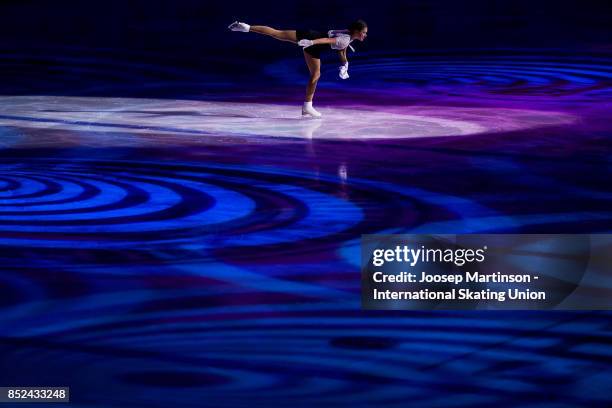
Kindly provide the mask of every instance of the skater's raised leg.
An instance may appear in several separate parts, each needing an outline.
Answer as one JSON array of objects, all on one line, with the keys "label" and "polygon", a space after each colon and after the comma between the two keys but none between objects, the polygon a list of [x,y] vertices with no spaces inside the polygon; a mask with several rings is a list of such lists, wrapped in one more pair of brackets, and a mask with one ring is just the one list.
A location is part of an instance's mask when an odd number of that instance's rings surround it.
[{"label": "skater's raised leg", "polygon": [[297,43],[296,30],[278,30],[274,28],[268,26],[256,25],[249,25],[245,23],[236,21],[237,22],[232,23],[228,28],[233,31],[248,32],[252,32],[269,36],[274,38],[278,40],[291,42],[293,43]]},{"label": "skater's raised leg", "polygon": [[297,43],[296,30],[278,30],[268,26],[251,26],[250,31],[270,36],[278,40],[291,42],[293,43]]}]

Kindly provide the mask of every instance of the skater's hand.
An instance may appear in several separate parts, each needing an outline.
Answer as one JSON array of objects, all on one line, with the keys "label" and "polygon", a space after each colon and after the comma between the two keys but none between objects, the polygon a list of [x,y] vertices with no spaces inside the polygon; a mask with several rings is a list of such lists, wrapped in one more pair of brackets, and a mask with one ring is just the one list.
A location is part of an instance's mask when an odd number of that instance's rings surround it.
[{"label": "skater's hand", "polygon": [[305,39],[303,39],[298,42],[298,45],[304,48],[306,48],[311,46],[315,43],[311,40]]},{"label": "skater's hand", "polygon": [[345,63],[339,67],[339,77],[344,80],[349,78],[348,69],[348,62]]}]

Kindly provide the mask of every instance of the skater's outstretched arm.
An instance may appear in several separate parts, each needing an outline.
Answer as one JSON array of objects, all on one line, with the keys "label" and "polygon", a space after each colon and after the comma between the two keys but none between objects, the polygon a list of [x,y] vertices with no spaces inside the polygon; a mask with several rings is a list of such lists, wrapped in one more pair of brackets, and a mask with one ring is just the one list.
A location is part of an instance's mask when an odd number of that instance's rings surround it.
[{"label": "skater's outstretched arm", "polygon": [[307,40],[310,41],[313,43],[310,45],[329,44],[335,44],[337,40],[335,39],[337,38],[317,38],[319,39],[311,40]]},{"label": "skater's outstretched arm", "polygon": [[329,44],[330,44],[332,48],[336,49],[340,49],[345,47],[338,47],[338,39],[336,38],[320,38],[312,40],[308,39],[303,39],[299,41],[298,40],[298,45],[303,47],[305,48],[316,45]]},{"label": "skater's outstretched arm", "polygon": [[342,50],[347,48],[350,44],[351,38],[347,35],[341,35],[343,36],[328,38],[318,38],[313,40],[307,39],[299,40],[297,44],[305,48],[315,45],[329,44],[332,49],[338,50]]}]

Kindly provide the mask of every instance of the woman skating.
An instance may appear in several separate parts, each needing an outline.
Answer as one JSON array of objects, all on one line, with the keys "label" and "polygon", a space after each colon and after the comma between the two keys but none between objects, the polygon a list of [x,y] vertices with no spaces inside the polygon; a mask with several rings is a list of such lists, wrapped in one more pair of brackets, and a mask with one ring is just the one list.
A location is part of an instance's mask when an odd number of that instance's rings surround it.
[{"label": "woman skating", "polygon": [[317,83],[320,77],[321,59],[321,52],[331,49],[337,50],[342,64],[339,69],[339,76],[343,79],[348,79],[348,62],[346,54],[346,50],[354,40],[364,41],[367,36],[368,26],[363,20],[357,20],[349,25],[348,29],[342,30],[330,30],[326,33],[313,30],[278,30],[268,26],[252,25],[236,21],[229,26],[229,30],[243,32],[253,32],[269,36],[279,40],[295,43],[302,47],[307,67],[310,73],[310,78],[307,86],[305,100],[302,110],[302,116],[321,117],[320,113],[312,107],[312,103]]}]

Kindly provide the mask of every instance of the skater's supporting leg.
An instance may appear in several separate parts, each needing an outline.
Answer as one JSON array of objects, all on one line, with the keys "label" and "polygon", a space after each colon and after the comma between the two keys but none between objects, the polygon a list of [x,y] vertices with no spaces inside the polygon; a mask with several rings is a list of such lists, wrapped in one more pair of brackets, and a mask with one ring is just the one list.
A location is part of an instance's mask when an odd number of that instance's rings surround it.
[{"label": "skater's supporting leg", "polygon": [[321,63],[320,59],[312,57],[308,53],[304,52],[305,59],[310,73],[310,77],[307,86],[305,100],[302,112],[303,115],[311,115],[317,117],[322,115],[312,107],[312,102],[318,81],[320,77],[320,71]]},{"label": "skater's supporting leg", "polygon": [[312,102],[318,81],[320,77],[320,71],[321,63],[320,59],[314,58],[308,54],[309,53],[304,52],[305,59],[310,73],[309,81],[307,86],[305,102]]}]

